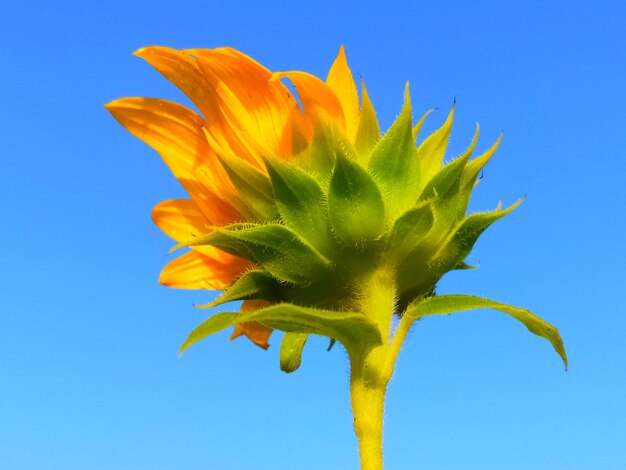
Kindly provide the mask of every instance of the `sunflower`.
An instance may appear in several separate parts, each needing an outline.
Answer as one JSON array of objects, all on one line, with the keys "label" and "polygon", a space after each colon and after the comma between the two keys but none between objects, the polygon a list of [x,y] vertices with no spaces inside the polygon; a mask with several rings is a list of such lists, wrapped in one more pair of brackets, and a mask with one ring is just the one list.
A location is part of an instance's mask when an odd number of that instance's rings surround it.
[{"label": "sunflower", "polygon": [[[135,52],[190,98],[198,112],[174,102],[151,98],[122,98],[105,106],[126,129],[157,151],[190,196],[161,202],[152,211],[153,220],[160,229],[189,251],[169,263],[161,273],[160,282],[170,287],[224,291],[206,308],[243,300],[239,312],[221,312],[210,317],[190,334],[180,351],[211,334],[233,326],[233,337],[244,336],[265,349],[273,329],[284,331],[281,347],[281,368],[288,372],[298,369],[308,334],[323,335],[344,345],[350,359],[352,403],[364,470],[382,468],[382,415],[385,392],[399,350],[411,326],[423,316],[484,308],[498,309],[523,323],[531,332],[548,340],[566,364],[565,352],[557,329],[527,310],[469,295],[437,295],[436,285],[443,275],[454,269],[471,269],[464,261],[484,229],[513,210],[522,201],[487,212],[466,214],[469,200],[482,169],[496,151],[500,140],[479,156],[471,158],[477,143],[479,127],[466,152],[446,163],[444,159],[454,116],[454,104],[441,128],[416,144],[427,112],[414,124],[407,84],[402,112],[383,136],[363,82],[360,97],[342,46],[325,80],[301,71],[271,72],[253,59],[231,48],[177,50],[164,47],[147,47]],[[295,97],[285,82],[291,82],[297,93]],[[400,321],[392,328],[394,315]]]}]

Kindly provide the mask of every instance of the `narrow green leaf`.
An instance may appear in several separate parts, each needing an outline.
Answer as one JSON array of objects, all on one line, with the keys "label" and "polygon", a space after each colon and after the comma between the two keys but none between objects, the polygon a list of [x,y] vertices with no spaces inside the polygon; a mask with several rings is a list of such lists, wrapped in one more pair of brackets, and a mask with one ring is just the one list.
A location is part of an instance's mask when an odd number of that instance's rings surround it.
[{"label": "narrow green leaf", "polygon": [[373,347],[382,344],[380,332],[377,327],[364,314],[357,312],[349,312],[309,308],[286,303],[281,303],[250,312],[242,313],[222,312],[211,317],[194,329],[181,347],[181,353],[191,345],[230,326],[247,322],[259,322],[269,327],[289,333],[314,334],[333,338],[342,343],[348,352],[352,354],[363,354]]},{"label": "narrow green leaf", "polygon": [[475,296],[461,295],[443,295],[430,297],[416,301],[409,305],[404,314],[413,320],[429,315],[446,314],[469,310],[486,308],[498,310],[508,314],[525,325],[530,332],[546,339],[550,342],[557,353],[562,359],[567,371],[567,357],[561,337],[557,329],[534,314],[527,310]]},{"label": "narrow green leaf", "polygon": [[285,333],[281,343],[280,354],[280,369],[287,373],[293,372],[300,367],[301,363],[303,349],[308,337],[308,334],[294,333]]},{"label": "narrow green leaf", "polygon": [[449,138],[451,133],[455,107],[454,103],[446,121],[442,126],[423,141],[421,145],[417,148],[417,152],[420,163],[421,177],[424,184],[428,182],[439,170],[442,164]]},{"label": "narrow green leaf", "polygon": [[348,246],[360,246],[379,237],[384,230],[385,207],[378,186],[369,174],[358,163],[353,162],[342,156],[338,156],[335,168],[330,181],[328,199],[328,212],[331,225],[338,237]]},{"label": "narrow green leaf", "polygon": [[362,104],[357,129],[355,143],[355,147],[359,156],[359,162],[364,165],[367,164],[371,152],[381,136],[380,130],[375,110],[371,102],[363,80],[361,80],[362,96]]},{"label": "narrow green leaf", "polygon": [[418,159],[412,132],[412,116],[409,91],[407,83],[404,106],[400,115],[385,134],[379,141],[372,151],[369,163],[369,171],[381,186],[388,218],[392,221],[415,204],[420,193],[420,163]]},{"label": "narrow green leaf", "polygon": [[251,216],[262,222],[274,219],[277,213],[273,198],[271,184],[268,176],[264,174],[242,159],[225,156],[219,157],[220,163],[228,174],[233,184],[237,188],[238,198],[244,203],[242,208],[240,203],[237,207],[244,215]]},{"label": "narrow green leaf", "polygon": [[321,279],[332,267],[332,263],[311,245],[290,229],[282,225],[274,224],[261,225],[250,224],[232,226],[216,229],[206,235],[191,241],[188,246],[205,245],[212,245],[229,253],[252,260],[260,264],[272,275],[279,280],[299,284],[304,284]]},{"label": "narrow green leaf", "polygon": [[276,278],[266,271],[262,270],[251,270],[246,272],[218,298],[209,304],[198,306],[200,308],[212,308],[227,302],[254,299],[275,302],[283,300],[281,296],[281,285]]},{"label": "narrow green leaf", "polygon": [[189,347],[197,342],[202,340],[211,335],[219,332],[227,328],[232,325],[238,323],[234,320],[240,315],[238,313],[230,312],[222,312],[214,315],[209,318],[202,323],[191,332],[179,350],[179,354],[181,354]]},{"label": "narrow green leaf", "polygon": [[283,162],[276,159],[266,159],[266,164],[272,183],[276,205],[281,218],[286,225],[294,230],[319,249],[325,251],[328,241],[333,239],[329,235],[329,229],[325,199],[323,190],[314,178],[294,165]]}]

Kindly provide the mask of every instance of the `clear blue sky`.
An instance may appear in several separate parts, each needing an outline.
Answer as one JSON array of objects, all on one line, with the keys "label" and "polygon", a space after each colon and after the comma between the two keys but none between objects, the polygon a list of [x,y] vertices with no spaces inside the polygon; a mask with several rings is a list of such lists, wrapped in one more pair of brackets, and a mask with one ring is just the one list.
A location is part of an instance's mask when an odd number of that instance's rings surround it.
[{"label": "clear blue sky", "polygon": [[301,370],[290,376],[278,371],[278,341],[266,353],[242,340],[228,344],[226,332],[199,344],[179,360],[176,351],[188,332],[207,315],[191,306],[213,298],[210,292],[170,290],[156,283],[171,243],[149,220],[152,205],[183,194],[156,154],[120,127],[101,105],[122,96],[155,96],[183,101],[182,95],[132,52],[141,46],[210,47],[229,45],[241,49],[274,70],[303,69],[324,76],[341,43],[345,45],[353,73],[364,77],[384,128],[400,111],[404,82],[410,80],[415,110],[442,107],[428,122],[429,131],[440,123],[455,96],[459,105],[450,154],[465,148],[477,120],[484,130],[478,147],[485,150],[503,129],[505,141],[487,169],[470,208],[480,210],[527,195],[526,203],[484,235],[469,259],[481,269],[451,274],[439,287],[441,293],[474,293],[529,308],[560,328],[571,362],[567,374],[547,342],[530,335],[524,327],[502,314],[483,311],[426,319],[417,325],[403,351],[388,396],[385,449],[387,469],[626,469],[626,303],[624,294],[626,178],[626,5],[623,1],[413,2],[370,2],[34,1],[3,0],[0,10],[0,166],[0,468],[9,470],[84,469],[358,469],[358,459],[348,400],[347,359],[339,346],[328,353],[321,338],[308,344]]}]

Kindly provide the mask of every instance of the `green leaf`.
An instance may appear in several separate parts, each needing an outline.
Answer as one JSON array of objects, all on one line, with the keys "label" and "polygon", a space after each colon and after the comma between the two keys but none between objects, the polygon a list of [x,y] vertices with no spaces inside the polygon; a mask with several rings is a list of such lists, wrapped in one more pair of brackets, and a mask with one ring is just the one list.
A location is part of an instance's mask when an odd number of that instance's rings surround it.
[{"label": "green leaf", "polygon": [[252,260],[260,264],[272,275],[279,280],[299,284],[305,284],[321,279],[332,267],[332,263],[312,246],[289,228],[276,224],[261,225],[251,224],[240,224],[217,229],[206,235],[191,241],[188,246],[205,245],[211,245],[237,256]]},{"label": "green leaf", "polygon": [[512,211],[524,200],[522,198],[506,209],[502,210],[498,208],[495,211],[472,214],[466,217],[457,224],[454,230],[442,244],[439,250],[433,257],[432,265],[438,267],[442,272],[446,272],[458,265],[467,257],[480,235],[492,224]]},{"label": "green leaf", "polygon": [[303,349],[308,338],[308,334],[294,333],[285,333],[281,343],[280,354],[280,369],[288,374],[300,368]]},{"label": "green leaf", "polygon": [[238,322],[236,320],[239,315],[238,313],[230,312],[222,312],[214,315],[206,320],[191,332],[179,350],[179,354],[182,354],[188,347],[205,338],[211,335],[219,332]]},{"label": "green leaf", "polygon": [[276,159],[266,159],[266,164],[272,183],[276,205],[281,218],[286,225],[301,235],[319,249],[326,252],[328,242],[331,240],[324,193],[322,189],[315,179],[294,165],[283,162]]},{"label": "green leaf", "polygon": [[180,349],[181,353],[190,346],[212,334],[239,323],[250,322],[258,322],[272,328],[289,333],[314,334],[333,338],[342,343],[348,352],[352,354],[363,354],[373,347],[382,344],[380,333],[376,325],[371,322],[364,314],[357,312],[349,312],[309,308],[286,303],[281,303],[257,310],[252,312],[240,313],[225,312],[214,315],[194,329]]},{"label": "green leaf", "polygon": [[388,219],[393,222],[396,217],[413,206],[417,200],[420,192],[420,166],[412,132],[412,116],[408,84],[405,94],[405,102],[401,113],[373,150],[369,162],[369,171],[382,187]]},{"label": "green leaf", "polygon": [[399,261],[405,259],[410,252],[414,250],[423,242],[433,225],[434,220],[432,204],[433,200],[428,200],[416,207],[411,209],[398,218],[392,228],[388,243],[388,250],[392,257]]},{"label": "green leaf", "polygon": [[358,163],[353,162],[342,156],[338,156],[335,168],[330,181],[328,199],[328,210],[330,223],[337,236],[348,246],[360,246],[379,237],[384,232],[385,207],[378,186],[368,173]]},{"label": "green leaf", "polygon": [[421,145],[417,148],[417,152],[420,163],[421,177],[424,184],[428,182],[439,170],[442,164],[448,142],[451,132],[455,107],[455,102],[447,118],[442,126],[423,141]]},{"label": "green leaf", "polygon": [[268,176],[264,174],[242,159],[227,156],[225,155],[218,157],[221,164],[229,176],[233,184],[237,189],[238,198],[245,204],[235,205],[239,211],[250,218],[254,218],[262,222],[274,219],[277,213],[273,198],[271,184]]},{"label": "green leaf", "polygon": [[371,102],[363,80],[361,80],[362,96],[362,102],[361,111],[358,122],[355,143],[355,147],[359,157],[359,162],[365,165],[369,159],[370,153],[380,138],[381,134],[375,110]]},{"label": "green leaf", "polygon": [[465,167],[461,179],[458,206],[458,218],[463,217],[467,209],[472,190],[475,186],[477,178],[480,172],[496,151],[502,139],[502,135],[500,135],[494,144],[488,150],[478,157],[468,162]]},{"label": "green leaf", "polygon": [[508,314],[525,325],[530,332],[546,339],[550,342],[557,353],[562,359],[567,371],[567,357],[561,337],[557,329],[534,314],[527,310],[475,296],[461,295],[443,295],[429,297],[416,301],[409,305],[404,315],[413,320],[429,315],[446,314],[468,310],[486,308],[498,310]]},{"label": "green leaf", "polygon": [[251,270],[246,272],[218,298],[209,304],[198,306],[200,308],[212,308],[228,302],[254,299],[275,302],[283,300],[281,296],[281,284],[269,272],[262,270]]}]

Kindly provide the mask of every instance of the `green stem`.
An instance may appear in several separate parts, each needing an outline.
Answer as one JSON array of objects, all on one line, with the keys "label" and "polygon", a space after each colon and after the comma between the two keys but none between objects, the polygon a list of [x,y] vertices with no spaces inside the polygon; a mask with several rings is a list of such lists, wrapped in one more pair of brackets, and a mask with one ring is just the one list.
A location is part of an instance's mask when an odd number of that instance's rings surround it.
[{"label": "green stem", "polygon": [[383,470],[383,456],[382,449],[384,405],[387,385],[393,373],[394,366],[400,349],[412,322],[402,319],[394,335],[391,334],[391,324],[395,299],[395,288],[391,277],[384,270],[374,274],[364,285],[360,306],[363,313],[379,327],[383,341],[382,345],[372,349],[364,355],[354,351],[350,356],[351,368],[350,383],[351,401],[354,418],[354,427],[359,443],[359,450],[361,462],[361,470]]}]

